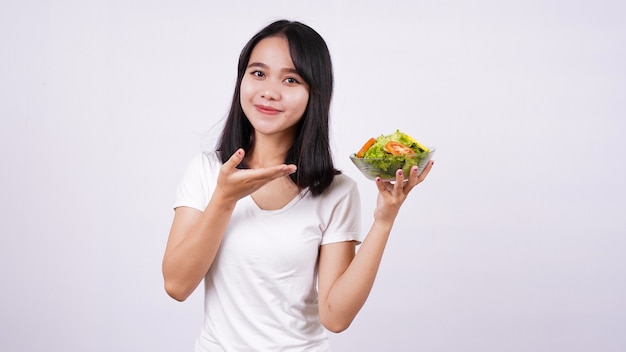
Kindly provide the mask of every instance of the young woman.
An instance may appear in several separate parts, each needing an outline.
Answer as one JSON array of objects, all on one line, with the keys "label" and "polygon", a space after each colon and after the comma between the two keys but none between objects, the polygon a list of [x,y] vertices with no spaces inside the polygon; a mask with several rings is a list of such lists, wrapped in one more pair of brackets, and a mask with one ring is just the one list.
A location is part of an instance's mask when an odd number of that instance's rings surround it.
[{"label": "young woman", "polygon": [[196,351],[330,351],[325,329],[338,333],[349,326],[366,300],[374,281],[388,237],[400,207],[410,191],[428,175],[432,163],[418,176],[416,167],[406,176],[399,169],[394,183],[375,181],[379,193],[372,226],[361,244],[359,195],[355,182],[334,168],[329,147],[328,122],[333,83],[331,59],[325,42],[313,29],[301,23],[282,20],[271,24],[254,36],[242,50],[239,60],[237,82],[230,111],[217,150],[203,153],[191,162],[178,188],[174,217],[163,261],[163,270],[166,292],[175,299],[183,302],[204,279],[205,299],[205,320],[196,343]]}]

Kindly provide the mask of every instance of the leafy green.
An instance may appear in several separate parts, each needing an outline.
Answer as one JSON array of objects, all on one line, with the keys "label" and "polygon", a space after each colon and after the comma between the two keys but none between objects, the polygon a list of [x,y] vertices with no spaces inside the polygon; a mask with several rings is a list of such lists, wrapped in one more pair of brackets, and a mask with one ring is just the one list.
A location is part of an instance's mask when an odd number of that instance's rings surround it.
[{"label": "leafy green", "polygon": [[[364,160],[369,163],[374,167],[382,172],[382,177],[394,177],[396,169],[402,169],[405,174],[408,174],[412,166],[416,165],[427,155],[426,150],[421,147],[413,138],[397,129],[395,132],[389,135],[382,135],[377,138],[375,143],[367,150],[363,156]],[[416,153],[396,156],[386,151],[384,146],[390,141],[397,141],[412,149]]]}]

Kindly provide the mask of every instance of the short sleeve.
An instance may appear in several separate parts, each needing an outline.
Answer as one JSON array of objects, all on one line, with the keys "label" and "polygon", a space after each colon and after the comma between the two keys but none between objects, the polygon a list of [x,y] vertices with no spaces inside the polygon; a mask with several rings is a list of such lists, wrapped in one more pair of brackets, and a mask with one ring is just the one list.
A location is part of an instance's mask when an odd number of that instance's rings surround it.
[{"label": "short sleeve", "polygon": [[209,200],[211,191],[212,171],[210,159],[209,155],[204,153],[193,158],[187,167],[179,184],[176,192],[176,196],[173,208],[185,206],[204,211]]},{"label": "short sleeve", "polygon": [[343,175],[337,175],[336,180],[337,184],[332,186],[331,192],[336,193],[330,198],[336,200],[328,205],[332,208],[328,224],[325,230],[321,244],[327,244],[348,241],[354,241],[361,242],[361,209],[360,196],[357,185],[353,180]]}]

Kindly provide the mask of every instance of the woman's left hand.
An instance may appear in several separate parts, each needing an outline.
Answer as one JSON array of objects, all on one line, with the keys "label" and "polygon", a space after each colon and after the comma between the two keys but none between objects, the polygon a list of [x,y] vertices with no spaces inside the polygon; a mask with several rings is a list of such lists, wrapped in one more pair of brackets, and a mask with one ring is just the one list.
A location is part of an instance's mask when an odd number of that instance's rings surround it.
[{"label": "woman's left hand", "polygon": [[397,170],[395,183],[385,182],[378,177],[375,182],[379,192],[377,200],[377,205],[374,212],[374,219],[377,221],[387,223],[390,225],[394,222],[401,206],[412,189],[426,178],[432,167],[434,162],[430,161],[419,176],[417,166],[412,167],[408,176],[408,180],[406,182],[402,170]]}]

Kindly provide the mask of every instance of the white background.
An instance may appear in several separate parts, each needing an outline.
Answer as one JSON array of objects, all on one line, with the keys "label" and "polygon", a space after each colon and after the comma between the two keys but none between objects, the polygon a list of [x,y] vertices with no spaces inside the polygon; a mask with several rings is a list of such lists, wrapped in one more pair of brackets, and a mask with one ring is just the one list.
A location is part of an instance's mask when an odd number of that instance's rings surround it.
[{"label": "white background", "polygon": [[162,288],[161,259],[171,220],[175,188],[187,163],[201,149],[211,147],[232,95],[239,51],[252,34],[274,19],[286,17],[308,23],[326,38],[335,63],[336,83],[332,118],[333,148],[338,166],[359,182],[363,200],[364,227],[368,228],[375,199],[374,185],[359,174],[347,158],[368,138],[400,129],[438,150],[431,176],[412,193],[398,219],[372,294],[349,331],[331,336],[335,351],[626,351],[626,197],[624,157],[626,150],[626,1],[616,0],[341,1],[55,0],[3,1],[0,10],[0,148],[2,186],[0,192],[0,347],[8,351],[190,351],[201,322],[201,289],[182,304],[168,298]]}]

